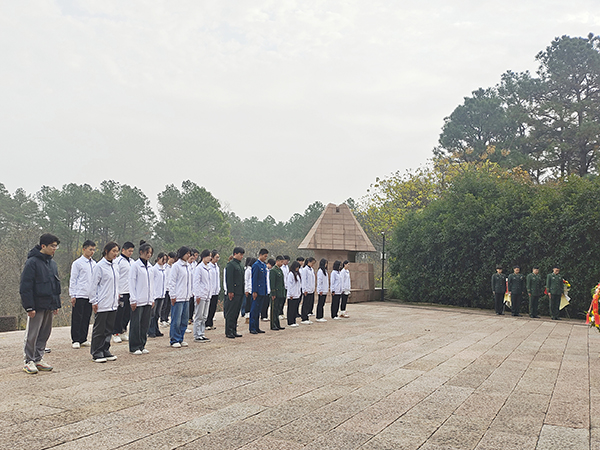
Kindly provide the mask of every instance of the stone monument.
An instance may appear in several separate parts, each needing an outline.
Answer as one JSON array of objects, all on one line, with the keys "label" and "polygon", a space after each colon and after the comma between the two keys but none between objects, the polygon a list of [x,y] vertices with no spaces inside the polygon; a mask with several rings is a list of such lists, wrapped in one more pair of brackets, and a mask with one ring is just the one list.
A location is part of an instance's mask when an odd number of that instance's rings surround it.
[{"label": "stone monument", "polygon": [[349,208],[346,204],[337,205],[330,203],[326,207],[298,248],[313,250],[317,263],[316,269],[321,258],[328,259],[328,270],[330,274],[335,260],[347,260],[351,263],[348,268],[350,272],[352,292],[348,302],[358,302],[380,300],[380,294],[376,293],[374,285],[374,272],[373,265],[369,263],[356,263],[356,256],[357,252],[375,252],[376,250]]}]

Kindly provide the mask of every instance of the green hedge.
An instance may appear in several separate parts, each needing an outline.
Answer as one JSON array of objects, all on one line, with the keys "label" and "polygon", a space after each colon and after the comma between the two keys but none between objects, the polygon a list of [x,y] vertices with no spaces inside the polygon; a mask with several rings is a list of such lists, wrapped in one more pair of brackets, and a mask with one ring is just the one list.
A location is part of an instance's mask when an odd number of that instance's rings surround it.
[{"label": "green hedge", "polygon": [[[512,272],[512,266],[520,265],[522,273],[529,273],[534,265],[538,265],[544,278],[550,272],[554,264],[560,264],[562,275],[572,284],[570,313],[572,317],[583,317],[582,312],[587,310],[591,301],[590,290],[600,280],[600,178],[571,177],[563,181],[537,185],[477,169],[471,169],[454,178],[450,187],[441,197],[422,210],[407,214],[394,231],[394,237],[390,254],[390,271],[395,278],[393,287],[402,300],[486,308],[493,308],[490,280],[497,264],[503,264],[506,273]],[[542,312],[547,311],[547,304],[542,300]]]}]

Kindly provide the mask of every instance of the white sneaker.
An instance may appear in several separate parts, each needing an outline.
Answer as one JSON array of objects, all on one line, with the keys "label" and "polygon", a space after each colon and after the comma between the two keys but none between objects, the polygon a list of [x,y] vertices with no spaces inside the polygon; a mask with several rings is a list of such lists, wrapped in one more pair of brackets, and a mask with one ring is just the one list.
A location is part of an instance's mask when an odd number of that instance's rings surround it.
[{"label": "white sneaker", "polygon": [[90,343],[86,341],[86,342],[80,344],[81,347],[90,347]]},{"label": "white sneaker", "polygon": [[339,316],[337,316],[332,319],[334,320],[341,320],[341,317]]},{"label": "white sneaker", "polygon": [[72,344],[72,348],[75,349],[79,349],[81,346],[79,342],[73,342]]},{"label": "white sneaker", "polygon": [[193,331],[190,329],[186,329],[185,333],[190,333]]},{"label": "white sneaker", "polygon": [[122,341],[129,341],[128,335],[124,334],[121,335]]},{"label": "white sneaker", "polygon": [[309,313],[308,316],[314,316],[314,314],[313,313]]},{"label": "white sneaker", "polygon": [[316,319],[316,322],[327,322],[327,320],[323,318],[319,319]]},{"label": "white sneaker", "polygon": [[53,370],[53,366],[43,361],[43,359],[35,363],[37,370],[40,371],[51,371]]},{"label": "white sneaker", "polygon": [[171,343],[171,347],[176,348],[180,348],[182,347],[181,343],[177,342],[172,344]]},{"label": "white sneaker", "polygon": [[208,327],[207,325],[206,330],[212,330],[213,328],[209,326]]},{"label": "white sneaker", "polygon": [[296,323],[289,325],[291,327],[298,327],[300,326]]},{"label": "white sneaker", "polygon": [[264,318],[260,320],[267,322],[271,320],[268,318]]},{"label": "white sneaker", "polygon": [[285,319],[285,316],[283,315],[279,315],[279,319],[281,320]]},{"label": "white sneaker", "polygon": [[97,358],[93,359],[94,362],[99,363],[106,363],[107,361],[107,359],[103,357],[101,358]]},{"label": "white sneaker", "polygon": [[34,374],[38,373],[38,369],[34,361],[29,361],[24,364],[23,371],[24,371],[29,374]]},{"label": "white sneaker", "polygon": [[142,355],[142,351],[141,350],[137,350],[133,352],[130,352],[134,355]]},{"label": "white sneaker", "polygon": [[184,341],[182,342],[181,343],[181,347],[188,347],[188,343]]},{"label": "white sneaker", "polygon": [[122,341],[122,339],[120,335],[116,334],[117,335],[113,335],[113,342],[116,343],[121,343]]},{"label": "white sneaker", "polygon": [[345,318],[349,318],[349,315],[345,312],[347,311],[341,311],[340,314],[340,316]]},{"label": "white sneaker", "polygon": [[311,324],[312,322],[308,320],[304,321],[301,321],[301,324]]},{"label": "white sneaker", "polygon": [[108,361],[113,361],[117,360],[117,356],[113,355],[109,356],[104,358]]},{"label": "white sneaker", "polygon": [[148,350],[144,348],[143,350],[142,348],[142,354],[148,354],[149,352]]}]

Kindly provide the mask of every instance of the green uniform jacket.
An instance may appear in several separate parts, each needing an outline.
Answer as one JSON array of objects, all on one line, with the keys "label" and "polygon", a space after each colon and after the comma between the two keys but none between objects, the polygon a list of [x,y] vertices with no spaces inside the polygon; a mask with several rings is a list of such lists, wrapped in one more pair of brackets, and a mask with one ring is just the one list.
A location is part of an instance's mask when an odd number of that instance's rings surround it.
[{"label": "green uniform jacket", "polygon": [[271,270],[269,274],[270,287],[271,291],[271,295],[280,298],[286,298],[286,292],[284,280],[284,274],[280,267],[274,266]]},{"label": "green uniform jacket", "polygon": [[244,270],[242,267],[241,262],[234,258],[230,261],[229,261],[226,267],[226,282],[228,293],[232,293],[237,296],[240,295],[244,295]]},{"label": "green uniform jacket", "polygon": [[529,273],[526,278],[526,285],[528,294],[534,296],[541,296],[543,293],[543,282],[541,277],[539,274]]},{"label": "green uniform jacket", "polygon": [[505,293],[506,291],[506,275],[503,273],[497,274],[499,273],[494,273],[492,276],[491,280],[492,290],[494,292],[501,293]]},{"label": "green uniform jacket", "polygon": [[509,292],[518,294],[519,293],[526,293],[526,276],[521,273],[516,274],[514,273],[508,276],[508,288]]},{"label": "green uniform jacket", "polygon": [[563,293],[564,289],[563,284],[563,278],[561,274],[551,273],[547,275],[546,284],[546,288],[549,294],[555,295],[559,295]]}]

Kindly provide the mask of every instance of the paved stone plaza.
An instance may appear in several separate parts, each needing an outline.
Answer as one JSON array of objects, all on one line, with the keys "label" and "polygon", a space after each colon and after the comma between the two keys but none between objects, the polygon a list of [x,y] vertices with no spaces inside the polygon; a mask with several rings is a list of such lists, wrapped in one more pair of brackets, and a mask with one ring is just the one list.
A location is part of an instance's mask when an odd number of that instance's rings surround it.
[{"label": "paved stone plaza", "polygon": [[499,317],[490,312],[381,303],[349,304],[350,318],[251,336],[240,319],[242,338],[232,340],[224,338],[222,317],[216,321],[218,329],[207,333],[210,343],[191,343],[188,348],[170,349],[167,336],[149,340],[150,355],[130,356],[126,343],[111,346],[119,360],[102,364],[92,363],[88,348],[70,349],[69,328],[55,328],[49,342],[53,352],[46,359],[56,367],[53,372],[28,375],[21,371],[23,331],[0,334],[0,448],[13,449],[245,449],[478,449],[600,449],[600,334],[578,321]]}]

